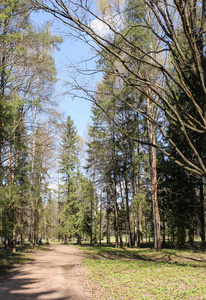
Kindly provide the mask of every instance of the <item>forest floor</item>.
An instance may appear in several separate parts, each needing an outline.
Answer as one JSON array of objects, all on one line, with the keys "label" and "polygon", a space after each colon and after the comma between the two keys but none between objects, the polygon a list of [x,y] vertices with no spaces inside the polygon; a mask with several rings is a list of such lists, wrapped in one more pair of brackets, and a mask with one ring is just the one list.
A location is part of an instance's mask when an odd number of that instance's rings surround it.
[{"label": "forest floor", "polygon": [[[0,298],[6,300],[11,300],[44,299],[48,300],[53,299],[63,300],[65,299],[78,300],[87,300],[96,298],[94,291],[98,292],[98,288],[95,288],[95,285],[89,282],[84,275],[84,270],[81,264],[82,261],[85,257],[84,252],[73,246],[53,244],[53,245],[43,248],[45,251],[36,251],[23,259],[25,263],[18,265],[23,260],[19,258],[18,264],[15,268],[13,268],[7,272],[0,275]],[[15,258],[18,257],[18,252],[15,256]]]}]

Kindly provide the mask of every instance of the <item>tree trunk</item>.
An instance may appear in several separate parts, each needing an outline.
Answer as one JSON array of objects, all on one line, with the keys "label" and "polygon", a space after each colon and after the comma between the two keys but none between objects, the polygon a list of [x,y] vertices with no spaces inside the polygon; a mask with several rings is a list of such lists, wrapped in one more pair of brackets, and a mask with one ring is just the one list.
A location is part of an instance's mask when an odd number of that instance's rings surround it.
[{"label": "tree trunk", "polygon": [[130,216],[129,201],[128,188],[127,171],[125,171],[125,187],[126,203],[126,223],[128,238],[128,246],[131,247],[132,245],[131,227],[130,224]]},{"label": "tree trunk", "polygon": [[14,179],[13,178],[14,176],[12,168],[12,160],[11,158],[13,153],[12,149],[11,144],[9,144],[8,149],[8,194],[9,198],[8,201],[8,206],[9,218],[11,222],[12,226],[12,233],[10,245],[13,254],[14,253],[16,252],[16,237],[15,214],[15,210],[12,199],[12,187],[14,183]]},{"label": "tree trunk", "polygon": [[[3,122],[2,109],[4,101],[5,90],[6,80],[6,55],[7,51],[6,46],[6,42],[4,42],[2,43],[1,56],[1,73],[0,92],[0,163],[2,166],[2,155],[3,137],[3,133],[2,135],[3,127]],[[3,42],[5,37],[6,38],[8,26],[8,22],[9,21],[5,20],[3,26]],[[2,168],[0,168],[0,186],[2,183]]]},{"label": "tree trunk", "polygon": [[33,240],[34,246],[36,246],[37,238],[37,233],[36,235],[37,229],[37,214],[36,210],[37,210],[35,207],[34,214],[34,224],[33,228],[34,236],[34,242]]},{"label": "tree trunk", "polygon": [[101,245],[102,233],[102,194],[100,197],[100,208],[99,215],[100,213],[99,222],[99,242]]},{"label": "tree trunk", "polygon": [[118,247],[119,247],[119,243],[118,238],[119,235],[120,241],[120,247],[123,247],[122,239],[121,234],[119,220],[118,208],[117,199],[116,182],[117,184],[116,163],[116,155],[115,136],[115,126],[113,122],[112,127],[112,167],[112,172],[113,178],[111,178],[112,188],[113,201],[114,205],[115,221],[115,246]]},{"label": "tree trunk", "polygon": [[81,245],[81,235],[78,234],[77,237],[77,244],[80,245]]},{"label": "tree trunk", "polygon": [[114,227],[115,235],[115,247],[119,247],[118,233],[119,231],[118,215],[117,205],[116,198],[116,185],[114,182],[113,186],[114,184],[113,189],[113,201],[114,205],[115,221]]},{"label": "tree trunk", "polygon": [[[157,190],[157,181],[156,156],[156,149],[154,146],[150,146],[150,164],[151,168],[152,186],[153,206],[153,212],[154,232],[154,244],[156,251],[160,251],[161,249],[161,244],[160,223],[160,219],[158,203]],[[148,124],[149,142],[154,145],[155,145],[156,141],[155,140],[155,131],[153,123],[148,119]],[[151,105],[149,97],[147,97],[147,111],[149,116],[152,116],[153,112],[152,111]]]},{"label": "tree trunk", "polygon": [[143,242],[143,233],[142,218],[143,216],[142,211],[142,207],[141,190],[141,185],[140,170],[140,166],[138,166],[138,246],[141,246]]},{"label": "tree trunk", "polygon": [[[194,245],[194,217],[192,214],[190,220],[189,235],[189,244],[192,249]],[[182,242],[183,244],[183,241]],[[184,244],[183,245],[184,247]]]},{"label": "tree trunk", "polygon": [[91,225],[90,241],[90,245],[94,244],[93,243],[93,199],[92,198],[94,197],[91,197],[91,202],[90,211]]},{"label": "tree trunk", "polygon": [[[142,207],[141,190],[141,179],[140,174],[141,170],[140,153],[140,144],[138,141],[137,146],[137,153],[138,157],[137,170],[137,180],[138,198],[138,246],[141,246],[143,242],[143,235],[142,218],[143,214],[142,213]],[[139,116],[137,113],[137,118],[138,122],[137,127],[137,140],[139,140],[140,139],[139,134]]]},{"label": "tree trunk", "polygon": [[110,244],[110,204],[111,206],[110,201],[110,194],[108,190],[107,193],[107,204],[106,215],[107,231],[107,244]]},{"label": "tree trunk", "polygon": [[138,246],[141,246],[143,243],[143,234],[142,219],[142,215],[143,217],[142,210],[142,206],[141,199],[139,199],[139,205],[138,209],[139,213],[138,226]]},{"label": "tree trunk", "polygon": [[24,243],[24,234],[25,233],[21,232],[21,244],[23,247]]},{"label": "tree trunk", "polygon": [[120,227],[119,220],[118,207],[117,203],[116,186],[116,175],[114,175],[113,186],[113,200],[114,204],[115,220],[115,247],[119,247],[119,243],[118,236],[120,240],[120,247],[123,247],[123,244],[122,240]]},{"label": "tree trunk", "polygon": [[205,252],[206,248],[205,233],[205,211],[204,194],[204,187],[202,177],[199,182],[200,192],[200,210],[198,216],[199,216],[200,228],[201,246],[201,247]]},{"label": "tree trunk", "polygon": [[[137,201],[135,198],[135,202],[133,204],[134,208],[133,213],[133,223],[134,239],[133,238],[134,242],[135,243],[133,243],[136,248],[137,244],[137,237],[138,233],[137,218],[138,211],[137,206]],[[135,191],[135,178],[134,169],[133,167],[132,176],[132,199],[134,199],[136,194]]]},{"label": "tree trunk", "polygon": [[16,253],[16,232],[15,227],[14,225],[12,232],[12,238],[11,243],[12,253]]},{"label": "tree trunk", "polygon": [[33,127],[32,147],[32,158],[31,175],[31,193],[29,201],[29,223],[28,221],[29,231],[28,235],[29,237],[30,245],[33,246],[33,240],[32,223],[32,219],[33,201],[33,190],[34,172],[35,153],[36,149],[36,117],[37,105],[35,104],[34,110]]},{"label": "tree trunk", "polygon": [[[61,209],[60,204],[59,197],[60,199],[59,195],[60,191],[59,190],[59,169],[58,172],[58,192],[57,197],[58,195],[58,201],[57,199],[58,203],[58,214],[60,214],[60,207]],[[58,218],[58,226],[60,226],[61,220],[62,219]],[[58,242],[60,242],[60,237],[61,239],[60,234],[58,231]]]},{"label": "tree trunk", "polygon": [[99,242],[101,245],[102,233],[102,212],[101,199],[100,201],[100,220],[99,235]]},{"label": "tree trunk", "polygon": [[95,190],[94,193],[94,242],[96,245],[97,241],[97,200],[95,196]]}]

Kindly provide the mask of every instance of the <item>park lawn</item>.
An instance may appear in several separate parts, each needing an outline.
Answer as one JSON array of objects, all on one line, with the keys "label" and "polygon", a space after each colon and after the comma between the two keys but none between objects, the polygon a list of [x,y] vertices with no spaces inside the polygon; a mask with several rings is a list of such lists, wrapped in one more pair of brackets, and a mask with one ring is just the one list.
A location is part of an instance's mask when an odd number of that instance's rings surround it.
[{"label": "park lawn", "polygon": [[182,299],[201,300],[206,299],[206,254],[201,252],[197,253],[190,251],[164,250],[159,253],[152,250],[144,249],[116,249],[112,247],[100,246],[93,247],[85,246],[80,248],[87,252],[87,257],[84,262],[87,271],[87,276],[100,287],[102,296],[98,299],[141,299],[150,300],[159,299],[163,300]]}]

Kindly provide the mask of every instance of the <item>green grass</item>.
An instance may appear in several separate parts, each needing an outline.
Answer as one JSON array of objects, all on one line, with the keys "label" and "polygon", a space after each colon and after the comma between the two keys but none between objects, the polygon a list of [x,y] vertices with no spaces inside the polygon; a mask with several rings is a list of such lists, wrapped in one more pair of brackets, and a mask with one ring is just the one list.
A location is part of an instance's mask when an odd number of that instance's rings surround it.
[{"label": "green grass", "polygon": [[162,299],[168,300],[177,299],[183,299],[200,300],[206,299],[206,253],[196,253],[189,251],[163,250],[161,253],[146,249],[116,249],[112,247],[101,246],[91,247],[85,246],[81,248],[86,251],[88,255],[84,262],[90,279],[99,284],[103,293],[101,299],[147,299],[145,300]]}]

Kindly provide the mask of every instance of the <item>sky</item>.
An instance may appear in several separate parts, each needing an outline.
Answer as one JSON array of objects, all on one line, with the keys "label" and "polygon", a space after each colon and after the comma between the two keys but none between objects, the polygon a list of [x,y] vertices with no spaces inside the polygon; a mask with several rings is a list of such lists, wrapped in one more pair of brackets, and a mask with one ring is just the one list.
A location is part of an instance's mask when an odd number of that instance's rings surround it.
[{"label": "sky", "polygon": [[[55,99],[59,104],[60,111],[64,113],[65,119],[69,114],[77,129],[78,133],[82,138],[86,139],[87,135],[88,124],[91,122],[91,102],[81,99],[79,96],[74,99],[69,95],[63,95],[66,90],[65,86],[65,82],[71,80],[72,71],[68,67],[71,63],[77,66],[80,61],[87,61],[85,65],[89,70],[94,69],[96,64],[94,60],[90,60],[94,55],[88,45],[76,39],[69,37],[65,37],[65,26],[55,19],[49,13],[41,12],[36,13],[34,11],[31,16],[32,21],[39,25],[43,24],[47,21],[54,21],[52,28],[52,34],[62,36],[64,40],[62,44],[59,46],[60,50],[54,52],[54,57],[57,70],[57,77],[59,80],[56,85],[55,92],[56,95]],[[101,78],[102,74],[97,74],[92,77],[80,78],[79,84],[83,84],[88,83],[92,90],[96,90],[97,85]],[[95,19],[91,24],[94,30],[106,36],[106,35],[111,33],[108,28],[101,22]],[[57,189],[57,174],[55,169],[50,171],[50,188]]]},{"label": "sky", "polygon": [[[64,113],[65,118],[70,115],[77,129],[79,135],[84,138],[86,135],[89,121],[90,123],[91,109],[91,102],[82,99],[77,97],[74,99],[69,95],[65,95],[64,92],[68,90],[65,86],[65,82],[71,80],[71,76],[73,73],[68,67],[71,63],[77,66],[79,62],[84,61],[93,56],[92,52],[90,48],[87,44],[70,37],[65,37],[65,26],[63,27],[58,21],[54,21],[52,28],[52,34],[63,36],[64,42],[59,46],[60,50],[54,52],[54,57],[57,70],[57,75],[58,81],[55,88],[56,92],[56,99],[59,103],[60,111]],[[31,15],[33,22],[38,24],[42,24],[49,20],[53,20],[51,16],[47,13],[43,12],[38,12]],[[95,89],[97,82],[101,79],[100,74],[92,78],[85,78],[85,80],[89,80],[91,86]],[[89,61],[91,62],[87,62],[87,66],[90,70],[94,65],[94,61]],[[81,82],[82,78],[78,80],[80,84]]]}]

